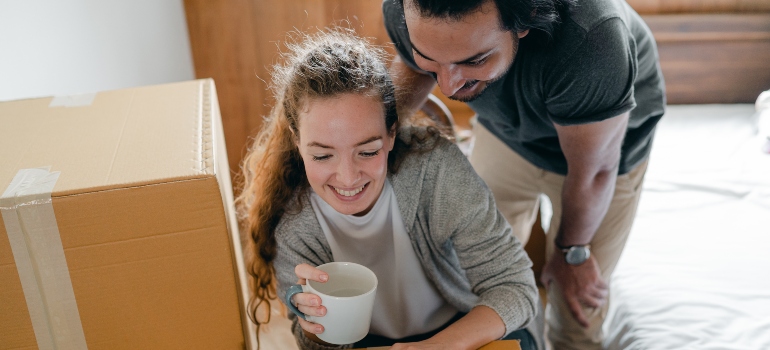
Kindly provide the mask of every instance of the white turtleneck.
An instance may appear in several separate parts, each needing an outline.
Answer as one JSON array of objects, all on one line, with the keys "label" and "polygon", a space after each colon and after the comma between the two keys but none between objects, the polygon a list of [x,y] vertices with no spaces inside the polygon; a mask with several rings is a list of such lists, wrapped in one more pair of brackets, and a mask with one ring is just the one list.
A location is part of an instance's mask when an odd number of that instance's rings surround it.
[{"label": "white turtleneck", "polygon": [[378,283],[370,329],[370,333],[394,339],[398,339],[435,330],[447,322],[456,314],[457,310],[445,301],[433,284],[427,277],[415,253],[401,216],[396,198],[389,181],[386,181],[379,197],[373,208],[363,216],[344,215],[338,212],[311,190],[310,201],[322,229],[331,248],[334,261],[354,262],[368,267],[377,275]]}]

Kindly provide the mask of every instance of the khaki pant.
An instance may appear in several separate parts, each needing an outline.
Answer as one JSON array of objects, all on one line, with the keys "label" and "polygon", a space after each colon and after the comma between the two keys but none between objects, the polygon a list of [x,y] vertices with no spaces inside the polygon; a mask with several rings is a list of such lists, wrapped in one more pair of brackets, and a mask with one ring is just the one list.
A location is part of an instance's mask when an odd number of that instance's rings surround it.
[{"label": "khaki pant", "polygon": [[[528,240],[539,209],[539,194],[546,194],[553,204],[553,215],[546,237],[546,251],[541,253],[548,259],[554,250],[554,241],[561,220],[561,192],[565,177],[536,167],[512,150],[478,123],[473,130],[476,137],[471,157],[471,164],[493,192],[498,208],[512,226],[514,234],[524,245]],[[646,161],[629,173],[618,177],[611,204],[591,243],[591,253],[598,261],[603,278],[608,282],[624,247],[634,219],[641,190],[641,186],[647,165]],[[602,333],[602,324],[606,316],[609,302],[599,309],[583,308],[591,326],[585,329],[574,320],[559,290],[552,285],[548,290],[548,304],[546,309],[547,336],[554,349],[601,349]]]}]

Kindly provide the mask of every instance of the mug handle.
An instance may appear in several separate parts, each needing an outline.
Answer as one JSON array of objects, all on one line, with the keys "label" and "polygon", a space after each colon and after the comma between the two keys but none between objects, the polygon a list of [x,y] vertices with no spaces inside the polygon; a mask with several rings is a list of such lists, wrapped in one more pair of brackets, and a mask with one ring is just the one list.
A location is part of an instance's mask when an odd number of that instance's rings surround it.
[{"label": "mug handle", "polygon": [[291,298],[296,294],[304,292],[301,285],[292,285],[287,291],[285,297],[285,301],[288,308],[296,315],[304,320],[307,320],[306,315],[303,313],[292,303]]}]

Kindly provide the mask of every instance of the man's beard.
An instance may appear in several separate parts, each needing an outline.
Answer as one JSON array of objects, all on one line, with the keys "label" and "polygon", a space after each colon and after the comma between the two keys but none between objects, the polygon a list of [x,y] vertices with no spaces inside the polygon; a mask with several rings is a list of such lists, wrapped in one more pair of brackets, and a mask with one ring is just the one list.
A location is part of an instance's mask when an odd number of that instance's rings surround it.
[{"label": "man's beard", "polygon": [[[449,99],[466,103],[471,102],[475,100],[481,96],[486,90],[489,86],[498,81],[507,75],[512,67],[515,60],[516,54],[518,50],[518,46],[519,40],[514,34],[514,44],[513,53],[510,61],[505,71],[501,74],[489,80],[484,81],[485,85],[482,89],[473,95],[465,97],[458,98],[453,96],[448,96]],[[461,89],[470,86],[481,81],[478,80],[470,80],[465,83]]]},{"label": "man's beard", "polygon": [[[473,95],[465,97],[461,97],[459,98],[454,95],[448,97],[449,99],[466,103],[471,102],[475,100],[481,96],[491,84],[497,81],[503,77],[507,72],[506,72],[497,77],[496,77],[488,81],[484,81],[485,85],[483,88]],[[475,84],[481,82],[478,80],[470,80],[465,83],[461,89]]]}]

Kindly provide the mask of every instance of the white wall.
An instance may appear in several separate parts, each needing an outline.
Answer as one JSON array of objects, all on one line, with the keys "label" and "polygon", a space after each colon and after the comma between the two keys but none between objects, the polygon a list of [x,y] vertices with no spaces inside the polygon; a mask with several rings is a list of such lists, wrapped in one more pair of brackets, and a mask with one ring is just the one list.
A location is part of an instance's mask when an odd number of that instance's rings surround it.
[{"label": "white wall", "polygon": [[0,0],[0,101],[42,96],[74,94],[194,79],[194,73],[182,0]]}]

